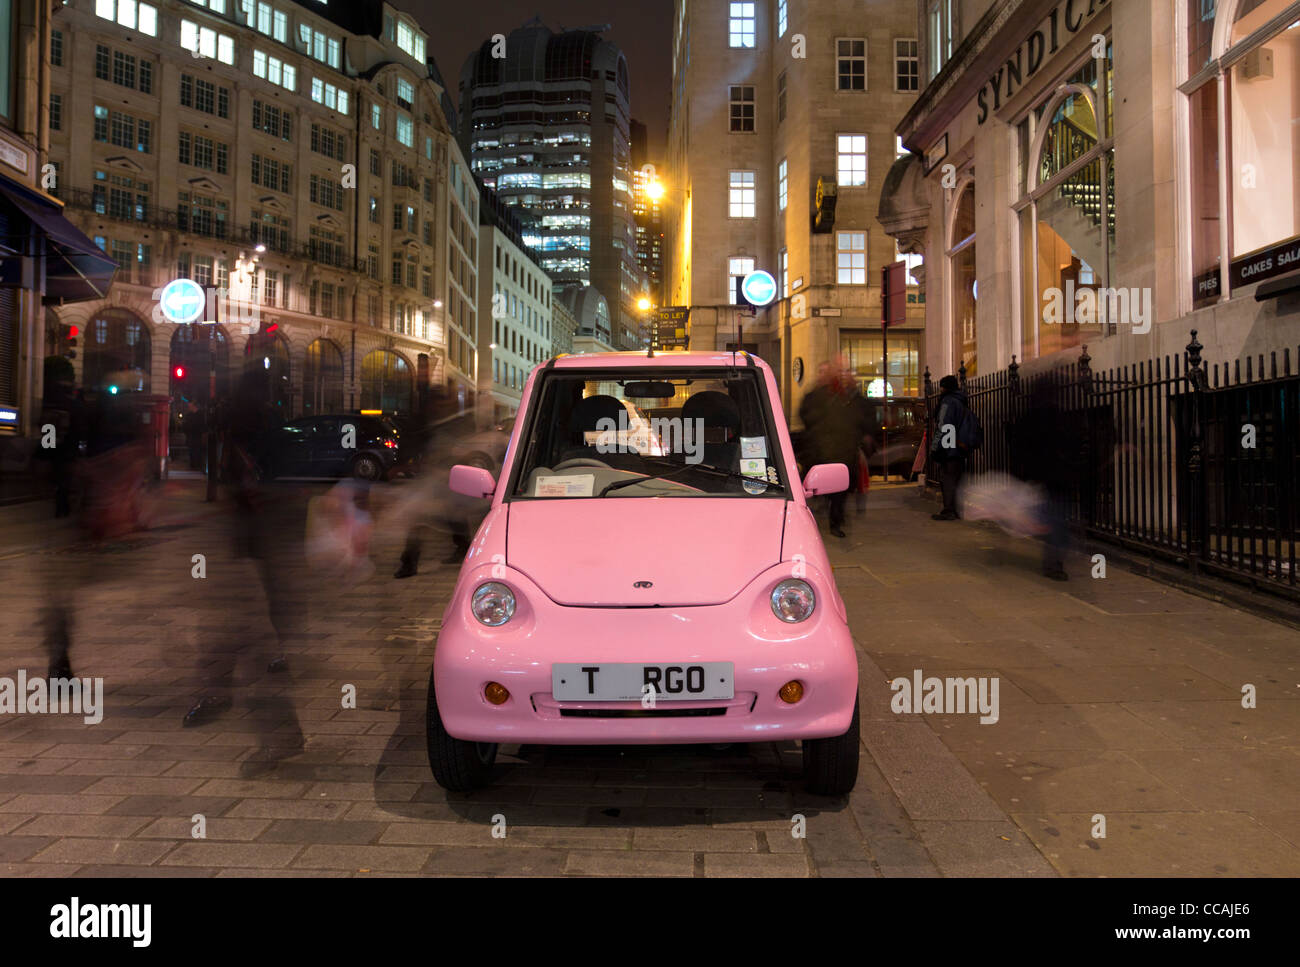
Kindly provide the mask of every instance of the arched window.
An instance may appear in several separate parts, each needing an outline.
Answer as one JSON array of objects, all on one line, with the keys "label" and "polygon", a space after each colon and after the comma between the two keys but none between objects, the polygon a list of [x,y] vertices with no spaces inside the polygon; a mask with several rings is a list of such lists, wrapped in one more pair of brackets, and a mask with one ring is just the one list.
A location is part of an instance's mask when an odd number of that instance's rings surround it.
[{"label": "arched window", "polygon": [[291,418],[290,354],[285,339],[274,336],[253,335],[249,338],[245,347],[245,368],[262,368],[267,374],[268,401],[279,411],[282,422]]},{"label": "arched window", "polygon": [[975,185],[969,180],[958,193],[951,215],[947,254],[950,265],[950,294],[952,342],[954,353],[951,366],[954,373],[965,363],[967,376],[973,376],[978,372],[976,351],[978,306],[977,300],[975,228]]},{"label": "arched window", "polygon": [[133,313],[123,308],[103,309],[91,319],[85,335],[85,355],[82,384],[87,389],[114,392],[151,392],[151,340],[149,327]]},{"label": "arched window", "polygon": [[1021,359],[1032,359],[1076,346],[1107,326],[1131,321],[1131,307],[1100,292],[1108,287],[1115,243],[1115,225],[1112,100],[1112,47],[1108,39],[1104,58],[1088,55],[1075,72],[1017,123],[1018,169],[1017,173],[1021,295]]},{"label": "arched window", "polygon": [[314,340],[307,348],[304,361],[303,416],[310,416],[341,413],[344,405],[344,368],[342,352],[336,344],[324,338]]},{"label": "arched window", "polygon": [[380,409],[387,413],[411,414],[412,410],[412,375],[410,366],[402,357],[388,350],[374,350],[365,356],[362,362],[361,383],[361,409]]},{"label": "arched window", "polygon": [[1231,296],[1234,290],[1294,268],[1300,249],[1300,146],[1294,134],[1300,124],[1300,3],[1279,0],[1187,0],[1181,9],[1186,78],[1179,88],[1187,98],[1186,133],[1190,169],[1186,223],[1191,242],[1191,287],[1185,290],[1195,308]]}]

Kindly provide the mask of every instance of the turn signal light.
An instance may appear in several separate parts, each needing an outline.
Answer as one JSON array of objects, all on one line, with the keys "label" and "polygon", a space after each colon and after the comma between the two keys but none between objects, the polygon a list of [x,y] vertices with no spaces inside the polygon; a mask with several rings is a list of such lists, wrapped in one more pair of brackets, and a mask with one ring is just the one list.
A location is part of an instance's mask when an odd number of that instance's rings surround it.
[{"label": "turn signal light", "polygon": [[799,681],[791,681],[783,685],[779,691],[779,698],[788,704],[793,704],[798,702],[802,699],[804,691],[803,686]]},{"label": "turn signal light", "polygon": [[503,686],[498,683],[493,682],[489,682],[484,689],[484,695],[487,701],[494,705],[503,705],[510,697],[508,690]]}]

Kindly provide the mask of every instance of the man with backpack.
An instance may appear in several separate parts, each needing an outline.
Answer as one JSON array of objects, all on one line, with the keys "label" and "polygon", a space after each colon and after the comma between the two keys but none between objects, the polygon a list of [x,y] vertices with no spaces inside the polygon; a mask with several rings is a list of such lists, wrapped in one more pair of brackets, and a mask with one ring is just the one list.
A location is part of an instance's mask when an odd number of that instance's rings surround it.
[{"label": "man with backpack", "polygon": [[935,520],[956,520],[959,516],[956,507],[957,495],[966,460],[982,443],[982,428],[977,418],[969,408],[967,395],[961,390],[956,376],[946,375],[940,381],[941,394],[934,425],[931,455],[937,465],[943,500],[943,509],[931,517]]}]

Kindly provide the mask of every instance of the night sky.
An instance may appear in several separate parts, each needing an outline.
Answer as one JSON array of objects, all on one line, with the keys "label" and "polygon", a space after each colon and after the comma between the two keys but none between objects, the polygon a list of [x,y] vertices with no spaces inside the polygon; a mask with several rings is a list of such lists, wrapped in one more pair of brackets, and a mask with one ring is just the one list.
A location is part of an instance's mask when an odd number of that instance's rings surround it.
[{"label": "night sky", "polygon": [[671,46],[672,0],[392,0],[394,5],[415,15],[430,36],[430,51],[449,86],[453,101],[459,106],[458,84],[461,69],[467,56],[494,33],[507,33],[538,15],[552,30],[610,24],[612,29],[602,35],[621,48],[628,61],[631,83],[631,116],[647,125],[651,160],[661,161],[666,132],[671,79]]}]

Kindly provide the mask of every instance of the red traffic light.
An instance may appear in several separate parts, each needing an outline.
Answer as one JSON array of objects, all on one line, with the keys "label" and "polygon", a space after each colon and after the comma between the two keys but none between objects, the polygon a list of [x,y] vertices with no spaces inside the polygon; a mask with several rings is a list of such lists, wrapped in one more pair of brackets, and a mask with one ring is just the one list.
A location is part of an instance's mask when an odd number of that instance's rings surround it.
[{"label": "red traffic light", "polygon": [[79,335],[79,328],[75,325],[68,326],[67,338],[74,339]]},{"label": "red traffic light", "polygon": [[177,366],[174,370],[174,374],[175,378],[179,379],[183,379],[185,376],[185,370],[183,366]]}]

